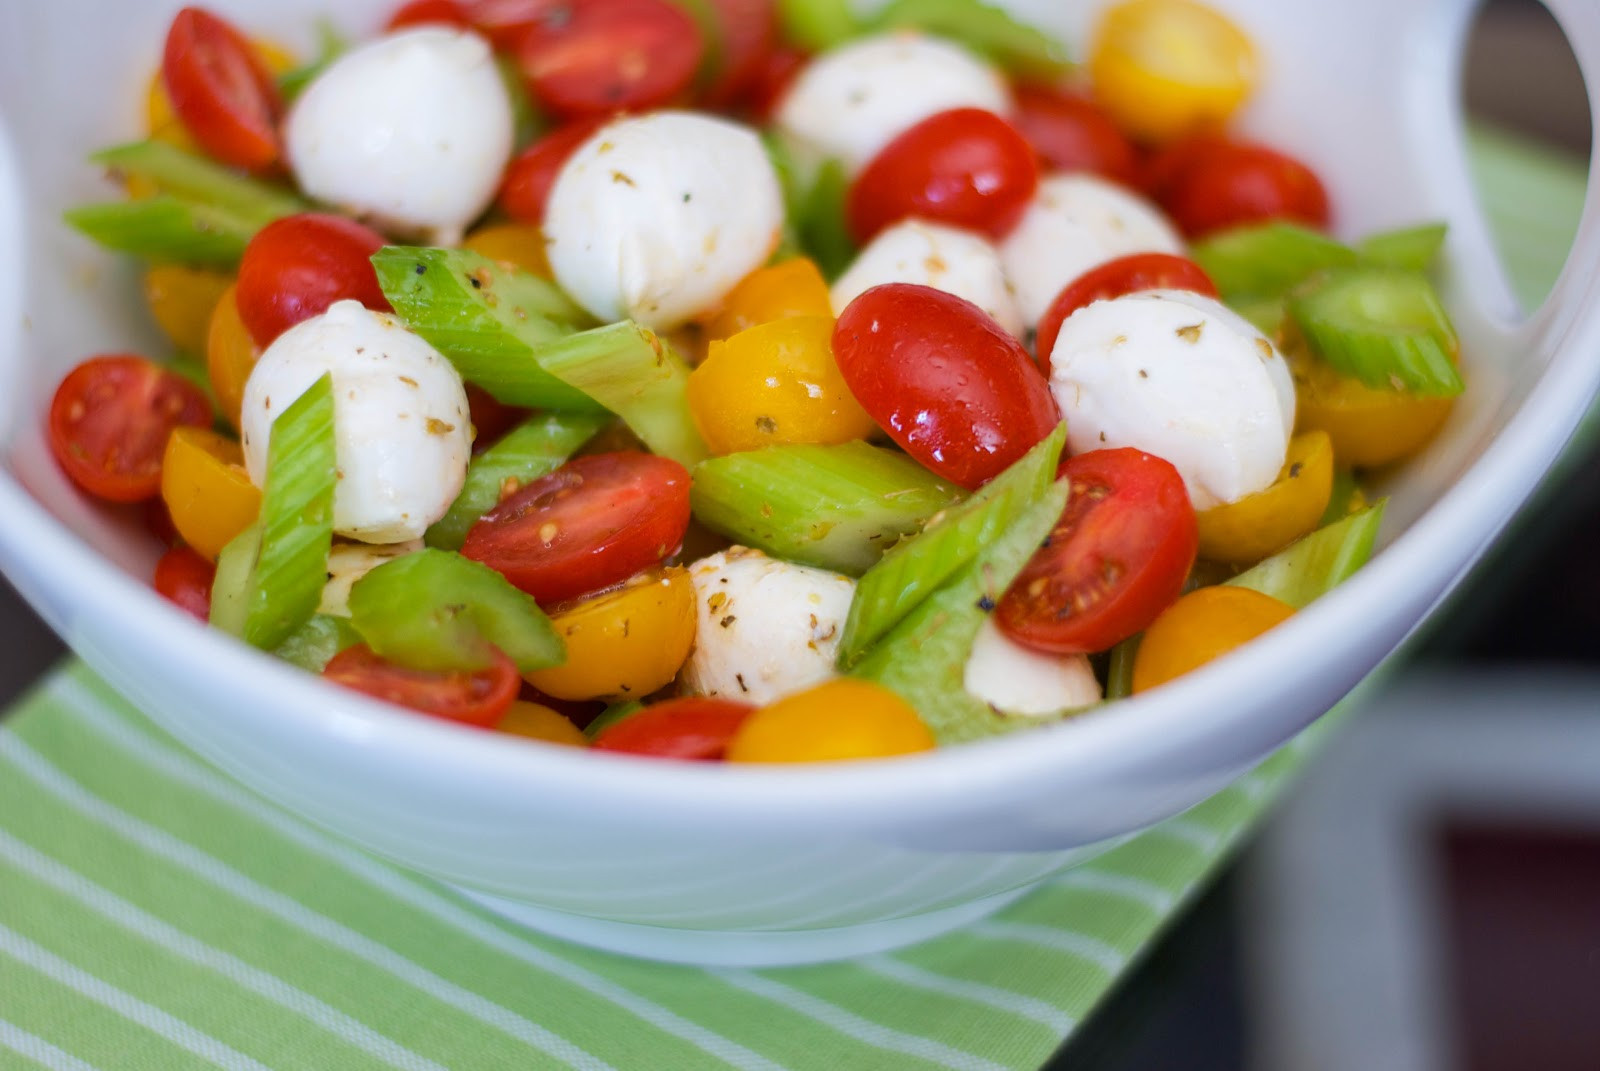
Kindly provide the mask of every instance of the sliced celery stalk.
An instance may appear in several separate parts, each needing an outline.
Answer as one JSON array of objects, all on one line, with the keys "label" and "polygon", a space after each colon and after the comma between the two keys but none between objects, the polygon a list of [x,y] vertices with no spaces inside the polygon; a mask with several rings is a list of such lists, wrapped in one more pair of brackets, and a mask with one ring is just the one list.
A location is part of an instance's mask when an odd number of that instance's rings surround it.
[{"label": "sliced celery stalk", "polygon": [[841,669],[849,669],[889,630],[1011,528],[1053,484],[1066,433],[1064,424],[1008,469],[963,502],[930,519],[924,532],[892,548],[860,579],[849,612],[837,659]]},{"label": "sliced celery stalk", "polygon": [[1365,497],[1353,471],[1348,468],[1336,468],[1329,503],[1319,523],[1319,528],[1341,520],[1364,507]]},{"label": "sliced celery stalk", "polygon": [[291,103],[316,77],[349,48],[349,42],[335,25],[329,19],[321,18],[316,23],[317,53],[312,60],[279,76],[277,81],[279,91],[286,103]]},{"label": "sliced celery stalk", "polygon": [[489,664],[491,646],[504,652],[524,674],[558,665],[565,660],[565,645],[532,597],[514,587],[497,571],[453,552],[426,549],[383,563],[355,582],[349,600],[352,626],[377,654],[398,664],[434,672],[481,669]]},{"label": "sliced celery stalk", "polygon": [[1132,685],[1134,664],[1142,632],[1124,640],[1113,647],[1110,651],[1104,693],[1104,697],[1107,701],[1129,697],[1133,692]]},{"label": "sliced celery stalk", "polygon": [[1363,267],[1331,271],[1295,293],[1289,300],[1289,313],[1314,353],[1343,375],[1356,378],[1370,388],[1406,390],[1419,395],[1446,397],[1457,395],[1465,388],[1454,358],[1458,345],[1455,330],[1430,282],[1422,274],[1392,269]]},{"label": "sliced celery stalk", "polygon": [[1021,717],[1003,715],[964,690],[965,666],[980,625],[1059,519],[1069,493],[1064,480],[1033,500],[993,543],[986,544],[964,568],[902,619],[851,671],[852,676],[872,680],[896,692],[912,704],[942,746],[999,734],[1046,720],[1051,716]]},{"label": "sliced celery stalk", "polygon": [[1411,271],[1424,272],[1431,268],[1447,236],[1448,226],[1444,223],[1432,223],[1374,234],[1363,240],[1358,247],[1361,257],[1369,263]]},{"label": "sliced celery stalk", "polygon": [[246,528],[225,546],[219,554],[212,588],[210,625],[235,636],[244,637],[256,562],[261,550],[262,530],[259,521]]},{"label": "sliced celery stalk", "polygon": [[1236,299],[1229,303],[1232,309],[1258,329],[1270,340],[1279,341],[1286,315],[1285,301],[1280,296],[1270,298],[1252,298]]},{"label": "sliced celery stalk", "polygon": [[310,210],[310,204],[288,190],[240,174],[199,155],[186,152],[165,142],[152,139],[113,147],[95,153],[90,160],[115,173],[147,179],[166,193],[187,201],[221,210],[259,227],[279,218]]},{"label": "sliced celery stalk", "polygon": [[428,546],[446,550],[459,550],[471,526],[498,502],[508,479],[526,484],[562,465],[572,453],[605,425],[609,418],[601,413],[552,413],[532,418],[503,437],[471,462],[463,488],[443,518],[430,527],[425,536]]},{"label": "sliced celery stalk", "polygon": [[361,637],[345,618],[319,613],[313,615],[308,621],[279,644],[274,653],[280,658],[311,672],[320,674],[332,658],[342,651],[361,642]]},{"label": "sliced celery stalk", "polygon": [[796,223],[801,244],[817,263],[826,278],[832,280],[845,271],[855,255],[855,246],[846,222],[845,205],[850,183],[843,163],[831,158],[823,163],[816,174]]},{"label": "sliced celery stalk", "polygon": [[1190,255],[1211,277],[1225,301],[1232,303],[1245,298],[1278,298],[1319,270],[1355,264],[1359,258],[1353,250],[1315,231],[1289,223],[1272,222],[1229,229],[1193,244]]},{"label": "sliced celery stalk", "polygon": [[1381,501],[1367,509],[1314,532],[1227,582],[1267,594],[1300,609],[1346,580],[1370,559],[1387,502]]},{"label": "sliced celery stalk", "polygon": [[863,33],[866,27],[856,13],[855,5],[849,0],[778,0],[778,13],[784,38],[808,52],[816,52],[828,50]]},{"label": "sliced celery stalk", "polygon": [[999,6],[979,0],[892,0],[870,23],[873,30],[916,28],[947,38],[988,57],[1015,77],[1049,80],[1058,78],[1071,69],[1064,45],[1055,38],[1017,20]]},{"label": "sliced celery stalk", "polygon": [[83,205],[65,212],[64,221],[103,247],[157,263],[169,262],[233,268],[258,227],[254,223],[221,209],[196,204],[167,194],[150,198]]},{"label": "sliced celery stalk", "polygon": [[645,708],[645,704],[637,700],[629,700],[610,704],[583,729],[584,734],[592,741],[604,731]]},{"label": "sliced celery stalk", "polygon": [[956,502],[961,493],[901,453],[857,442],[831,446],[804,444],[777,446],[707,460],[695,468],[692,495],[693,513],[706,527],[779,558],[856,576],[872,567],[898,538],[918,530],[928,517]]}]

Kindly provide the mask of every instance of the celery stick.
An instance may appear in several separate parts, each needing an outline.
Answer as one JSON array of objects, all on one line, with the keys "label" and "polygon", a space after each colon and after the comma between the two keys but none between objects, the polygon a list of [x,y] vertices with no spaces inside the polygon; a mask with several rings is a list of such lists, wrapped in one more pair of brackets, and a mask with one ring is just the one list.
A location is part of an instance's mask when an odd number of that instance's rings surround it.
[{"label": "celery stick", "polygon": [[201,156],[186,152],[165,142],[154,139],[107,148],[91,156],[91,160],[115,173],[148,179],[165,193],[196,204],[218,209],[260,227],[276,219],[310,210],[310,204],[288,190],[240,174]]},{"label": "celery stick", "polygon": [[1316,531],[1226,583],[1246,587],[1274,597],[1300,609],[1349,578],[1370,558],[1381,523],[1386,503],[1381,501],[1369,508]]},{"label": "celery stick", "polygon": [[583,729],[584,734],[592,741],[604,731],[645,708],[645,704],[637,700],[629,700],[610,704]]},{"label": "celery stick", "polygon": [[1025,456],[963,502],[930,519],[924,532],[892,548],[859,581],[840,644],[839,667],[847,670],[886,632],[1011,528],[1053,484],[1066,433],[1063,424]]},{"label": "celery stick", "polygon": [[504,652],[524,674],[558,665],[565,659],[565,645],[533,598],[515,587],[495,570],[452,552],[426,548],[382,564],[355,582],[350,597],[351,624],[376,654],[402,665],[430,671],[476,670],[488,666],[491,646]]},{"label": "celery stick", "polygon": [[896,692],[914,706],[941,746],[1004,733],[1064,714],[1024,717],[1003,715],[964,690],[965,665],[980,625],[1059,519],[1069,492],[1064,480],[1030,503],[994,542],[986,544],[964,568],[902,619],[851,671],[852,676],[872,680]]},{"label": "celery stick", "polygon": [[1361,267],[1329,272],[1296,292],[1289,300],[1289,314],[1314,353],[1342,375],[1355,377],[1372,389],[1398,389],[1425,396],[1453,397],[1465,388],[1454,359],[1459,343],[1452,323],[1431,283],[1422,274],[1382,267]]},{"label": "celery stick", "polygon": [[692,495],[693,513],[706,527],[779,558],[857,576],[875,564],[898,538],[918,530],[928,517],[958,500],[961,493],[901,453],[857,442],[833,446],[802,444],[769,447],[707,460],[695,468]]},{"label": "celery stick", "polygon": [[312,60],[279,76],[277,80],[279,90],[286,104],[291,102],[320,74],[349,48],[349,42],[337,27],[328,18],[317,19],[316,31],[317,41],[317,53]]},{"label": "celery stick", "polygon": [[1017,20],[1000,7],[978,0],[893,0],[870,21],[873,31],[914,28],[947,38],[991,59],[1014,77],[1048,80],[1057,79],[1071,69],[1064,45],[1053,37]]},{"label": "celery stick", "polygon": [[166,194],[140,200],[108,202],[79,206],[63,214],[66,222],[105,248],[153,262],[171,262],[222,267],[236,266],[257,226],[250,221],[220,209],[199,205]]},{"label": "celery stick", "polygon": [[262,528],[259,521],[245,529],[225,546],[219,554],[212,590],[209,624],[234,636],[244,637],[256,562],[261,550]]},{"label": "celery stick", "polygon": [[1189,255],[1207,272],[1225,300],[1231,303],[1243,298],[1278,298],[1319,270],[1355,264],[1359,258],[1353,250],[1315,231],[1290,223],[1272,222],[1229,229],[1193,244]]},{"label": "celery stick", "polygon": [[843,164],[837,160],[831,159],[824,162],[816,174],[796,223],[801,243],[816,262],[826,278],[832,280],[848,268],[855,254],[855,245],[845,220],[845,207],[850,181]]},{"label": "celery stick", "polygon": [[1125,698],[1132,694],[1133,668],[1142,633],[1138,633],[1115,645],[1110,652],[1104,694],[1106,700]]},{"label": "celery stick", "polygon": [[1280,339],[1286,315],[1286,306],[1282,297],[1233,299],[1229,304],[1232,309],[1258,329],[1269,339],[1275,341]]},{"label": "celery stick", "polygon": [[1373,234],[1359,243],[1358,249],[1363,259],[1370,263],[1423,273],[1432,266],[1447,236],[1447,223],[1433,223]]},{"label": "celery stick", "polygon": [[849,0],[778,0],[778,13],[784,38],[808,52],[826,51],[863,33],[866,27],[856,13],[854,4]]},{"label": "celery stick", "polygon": [[513,430],[470,463],[464,487],[444,517],[426,531],[427,545],[446,550],[459,550],[469,529],[482,515],[497,504],[508,481],[530,482],[562,465],[578,447],[595,435],[607,422],[609,417],[598,413],[552,413],[533,418]]},{"label": "celery stick", "polygon": [[278,657],[311,672],[320,674],[334,656],[344,650],[361,642],[361,638],[345,618],[318,613],[278,645],[274,652]]},{"label": "celery stick", "polygon": [[1348,468],[1336,468],[1329,503],[1319,523],[1318,528],[1332,524],[1364,508],[1365,497],[1353,471]]}]

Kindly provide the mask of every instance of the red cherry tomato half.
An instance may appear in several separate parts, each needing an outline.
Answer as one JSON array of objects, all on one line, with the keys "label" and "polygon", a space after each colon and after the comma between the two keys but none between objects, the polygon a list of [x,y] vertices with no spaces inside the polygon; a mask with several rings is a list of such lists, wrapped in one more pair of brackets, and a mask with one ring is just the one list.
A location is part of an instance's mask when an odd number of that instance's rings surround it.
[{"label": "red cherry tomato half", "polygon": [[464,28],[470,25],[470,20],[466,11],[457,0],[411,0],[395,10],[386,24],[386,32],[392,32],[399,29],[423,25],[441,25]]},{"label": "red cherry tomato half", "polygon": [[460,552],[493,568],[546,606],[612,586],[660,562],[680,546],[690,517],[690,477],[685,467],[667,458],[635,452],[618,452],[579,457],[504,499],[470,529]]},{"label": "red cherry tomato half", "polygon": [[175,547],[164,554],[158,562],[153,577],[153,586],[159,594],[203,622],[209,621],[212,584],[215,576],[215,565],[189,547]]},{"label": "red cherry tomato half", "polygon": [[924,286],[891,282],[868,290],[849,304],[837,320],[833,340],[836,361],[849,389],[874,420],[915,459],[938,475],[971,490],[995,476],[1050,433],[1061,418],[1046,381],[1020,344],[977,306],[961,298]]},{"label": "red cherry tomato half", "polygon": [[500,651],[494,650],[494,662],[486,669],[473,672],[430,672],[403,667],[382,659],[364,644],[343,650],[328,662],[321,675],[336,684],[416,711],[452,721],[485,727],[497,722],[518,695],[521,681],[514,663]]},{"label": "red cherry tomato half", "polygon": [[583,0],[464,0],[464,6],[469,23],[477,30],[488,38],[497,50],[513,50],[526,32],[548,21],[559,23],[569,18],[574,4]]},{"label": "red cherry tomato half", "polygon": [[182,541],[171,518],[170,513],[163,499],[159,495],[146,499],[141,506],[141,520],[146,531],[156,539],[158,543],[167,548],[178,546]]},{"label": "red cherry tomato half", "polygon": [[718,698],[689,697],[671,700],[649,706],[600,732],[593,743],[594,749],[674,759],[711,761],[722,760],[729,743],[743,722],[756,708],[751,705]]},{"label": "red cherry tomato half", "polygon": [[319,213],[307,213],[278,219],[264,227],[249,241],[240,264],[236,295],[239,315],[256,343],[264,348],[291,326],[321,313],[338,300],[355,299],[370,309],[389,311],[391,307],[380,288],[370,257],[386,243],[383,236],[346,217]]},{"label": "red cherry tomato half", "polygon": [[710,107],[724,107],[734,102],[760,75],[767,57],[776,44],[778,33],[777,5],[774,0],[705,0],[716,16],[721,30],[718,71],[702,94],[703,101]]},{"label": "red cherry tomato half", "polygon": [[1014,126],[992,112],[971,107],[937,113],[900,134],[873,158],[851,186],[846,211],[856,241],[864,243],[884,228],[910,216],[1001,237],[1018,222],[1036,191],[1039,178],[1038,161],[1031,147]]},{"label": "red cherry tomato half", "polygon": [[1048,379],[1051,370],[1050,357],[1062,324],[1075,311],[1094,302],[1150,289],[1174,289],[1191,291],[1215,298],[1218,292],[1212,280],[1198,264],[1184,257],[1160,253],[1143,253],[1119,258],[1098,266],[1067,285],[1054,300],[1040,321],[1036,337],[1036,351],[1040,368]]},{"label": "red cherry tomato half", "polygon": [[1071,481],[1071,496],[1055,529],[1000,600],[995,612],[998,627],[1014,641],[1056,655],[1103,651],[1140,631],[1179,597],[1198,550],[1197,521],[1182,479],[1174,467],[1164,460],[1132,448],[1097,450],[1075,456],[1062,463],[1059,474]]},{"label": "red cherry tomato half", "polygon": [[1158,201],[1187,236],[1195,239],[1225,228],[1272,220],[1286,220],[1325,229],[1330,221],[1329,199],[1323,183],[1306,165],[1277,151],[1258,145],[1214,141],[1191,146],[1186,154],[1166,163],[1168,171],[1156,179],[1166,187],[1158,192]]},{"label": "red cherry tomato half", "polygon": [[514,51],[532,96],[549,112],[567,118],[610,115],[620,111],[646,110],[662,106],[688,94],[706,47],[697,23],[669,0],[585,0],[569,7],[566,19],[545,18],[523,33]]},{"label": "red cherry tomato half", "polygon": [[742,95],[743,110],[762,122],[770,119],[779,102],[811,57],[806,53],[785,44],[780,44],[764,57]]},{"label": "red cherry tomato half", "polygon": [[1197,162],[1214,149],[1227,146],[1228,142],[1217,134],[1196,134],[1176,141],[1147,156],[1141,168],[1140,185],[1149,199],[1159,204],[1165,201],[1177,184]]},{"label": "red cherry tomato half", "polygon": [[1023,85],[1016,88],[1014,123],[1034,149],[1047,171],[1089,171],[1132,186],[1138,178],[1139,157],[1135,147],[1103,109],[1089,99],[1047,87]]},{"label": "red cherry tomato half", "polygon": [[277,163],[281,146],[276,124],[284,107],[271,73],[250,42],[227,22],[197,7],[182,8],[172,23],[164,47],[162,77],[174,111],[188,131],[207,153],[227,165],[258,171]]},{"label": "red cherry tomato half", "polygon": [[498,195],[499,206],[515,221],[542,227],[548,197],[561,170],[574,152],[609,120],[604,116],[574,121],[544,135],[525,149],[508,164]]},{"label": "red cherry tomato half", "polygon": [[465,387],[474,434],[472,449],[474,454],[482,452],[529,416],[530,410],[501,403],[486,391],[474,384],[468,383]]},{"label": "red cherry tomato half", "polygon": [[214,418],[210,405],[200,388],[181,376],[138,356],[119,354],[93,357],[73,369],[57,388],[48,414],[48,434],[51,451],[66,474],[83,490],[108,501],[131,503],[151,498],[159,492],[162,461],[170,432],[178,426],[209,427]]}]

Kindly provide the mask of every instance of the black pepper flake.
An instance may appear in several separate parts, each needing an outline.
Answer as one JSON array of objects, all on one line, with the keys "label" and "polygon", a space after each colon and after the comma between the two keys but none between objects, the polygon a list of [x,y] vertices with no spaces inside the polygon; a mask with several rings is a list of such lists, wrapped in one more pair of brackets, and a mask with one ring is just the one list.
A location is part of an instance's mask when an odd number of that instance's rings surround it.
[{"label": "black pepper flake", "polygon": [[987,595],[983,595],[978,601],[976,605],[982,611],[986,613],[991,612],[995,609],[996,604],[993,598]]},{"label": "black pepper flake", "polygon": [[742,674],[736,674],[736,680],[742,692],[747,693],[749,690],[743,678]]},{"label": "black pepper flake", "polygon": [[427,271],[427,266],[422,263],[415,264],[415,273],[418,275],[424,275]]},{"label": "black pepper flake", "polygon": [[482,289],[482,284],[481,280],[474,276],[468,276],[468,280],[473,289]]},{"label": "black pepper flake", "polygon": [[1288,478],[1293,479],[1298,477],[1302,471],[1303,465],[1301,462],[1295,462],[1290,467],[1288,474]]},{"label": "black pepper flake", "polygon": [[690,203],[692,200],[692,193],[688,192],[684,192],[682,196],[683,203]]},{"label": "black pepper flake", "polygon": [[726,629],[732,625],[736,620],[736,615],[728,615],[719,620],[719,627]]},{"label": "black pepper flake", "polygon": [[1141,369],[1138,372],[1138,376],[1143,379],[1148,378],[1148,374],[1147,370]]}]

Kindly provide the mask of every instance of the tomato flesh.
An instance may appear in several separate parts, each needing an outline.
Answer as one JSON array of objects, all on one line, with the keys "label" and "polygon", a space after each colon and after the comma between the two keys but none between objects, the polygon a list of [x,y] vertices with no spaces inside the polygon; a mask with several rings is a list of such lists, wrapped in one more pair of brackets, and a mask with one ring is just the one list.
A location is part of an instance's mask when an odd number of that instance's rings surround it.
[{"label": "tomato flesh", "polygon": [[150,499],[159,493],[162,460],[170,432],[178,426],[210,426],[213,416],[209,402],[199,388],[181,376],[136,355],[116,354],[93,357],[74,368],[56,389],[48,416],[48,439],[56,461],[78,487],[104,500],[127,503]]},{"label": "tomato flesh", "polygon": [[786,44],[779,44],[762,59],[741,96],[742,109],[761,122],[768,121],[782,98],[811,57],[806,53]]},{"label": "tomato flesh", "polygon": [[547,21],[559,23],[569,18],[575,0],[464,0],[466,17],[473,28],[488,38],[497,50],[513,50],[527,32]]},{"label": "tomato flesh", "polygon": [[501,572],[508,580],[546,606],[619,584],[642,570],[657,565],[680,546],[690,517],[689,472],[672,459],[635,452],[618,452],[579,457],[503,499],[470,529],[460,552]]},{"label": "tomato flesh", "polygon": [[1097,266],[1067,285],[1054,300],[1039,323],[1036,336],[1036,351],[1041,369],[1047,378],[1051,371],[1051,354],[1062,324],[1077,310],[1095,302],[1150,289],[1174,289],[1191,291],[1215,298],[1219,293],[1207,273],[1195,262],[1184,257],[1161,253],[1142,253],[1119,258]]},{"label": "tomato flesh", "polygon": [[855,299],[840,315],[833,336],[834,357],[850,391],[872,417],[906,452],[934,473],[970,489],[985,483],[1014,462],[1051,432],[1061,417],[1046,381],[1020,343],[971,302],[923,285],[893,283],[871,288]]},{"label": "tomato flesh", "polygon": [[531,94],[549,112],[567,118],[608,115],[621,111],[641,111],[664,106],[688,94],[705,51],[700,29],[690,16],[666,0],[585,0],[549,13],[522,33],[514,52]]},{"label": "tomato flesh", "polygon": [[365,645],[357,645],[338,653],[325,667],[321,676],[337,684],[424,714],[485,728],[498,721],[518,696],[521,683],[515,664],[501,652],[493,648],[494,661],[488,668],[472,672],[431,672],[403,667],[382,659]]},{"label": "tomato flesh", "polygon": [[1089,171],[1132,186],[1138,177],[1139,155],[1132,143],[1103,109],[1089,99],[1044,86],[1024,85],[1016,88],[1015,124],[1034,149],[1046,170],[1055,171]]},{"label": "tomato flesh", "polygon": [[1156,166],[1154,196],[1188,238],[1197,238],[1231,227],[1274,220],[1286,220],[1321,229],[1329,226],[1331,211],[1326,188],[1314,172],[1302,162],[1265,146],[1202,137],[1175,149],[1167,159]]},{"label": "tomato flesh", "polygon": [[536,226],[542,226],[549,195],[565,163],[585,141],[605,124],[606,120],[598,117],[574,121],[547,134],[526,148],[508,165],[498,195],[498,204],[511,218],[519,222]]},{"label": "tomato flesh", "polygon": [[395,10],[386,24],[386,32],[392,32],[399,29],[425,25],[440,25],[463,28],[471,24],[467,13],[456,0],[411,0]]},{"label": "tomato flesh", "polygon": [[162,76],[173,109],[187,130],[208,154],[229,165],[259,172],[277,163],[282,149],[276,125],[284,107],[270,71],[249,41],[227,22],[197,7],[182,8],[170,27],[164,46]]},{"label": "tomato flesh", "polygon": [[1142,630],[1179,596],[1198,552],[1197,522],[1182,478],[1169,462],[1132,448],[1093,451],[1070,458],[1061,465],[1060,475],[1070,480],[1071,496],[1054,530],[1000,600],[995,612],[997,626],[1010,638],[1028,647],[1057,655],[1101,652]]},{"label": "tomato flesh", "polygon": [[723,759],[731,739],[756,707],[726,699],[691,697],[672,700],[650,706],[627,717],[601,732],[593,743],[594,749],[682,760],[715,761]]},{"label": "tomato flesh", "polygon": [[264,348],[287,329],[323,312],[336,301],[353,298],[371,310],[392,310],[379,285],[370,257],[387,243],[380,234],[350,219],[324,213],[306,213],[279,219],[261,229],[250,241],[241,260],[235,298],[239,315],[257,345]]},{"label": "tomato flesh", "polygon": [[706,0],[716,15],[721,31],[719,69],[711,82],[702,92],[703,101],[710,107],[721,107],[732,103],[760,76],[765,62],[777,42],[778,34],[777,6],[774,0]]},{"label": "tomato flesh", "polygon": [[215,565],[191,548],[180,546],[168,550],[158,561],[152,581],[154,589],[165,598],[202,622],[209,622],[212,584],[215,576]]}]

